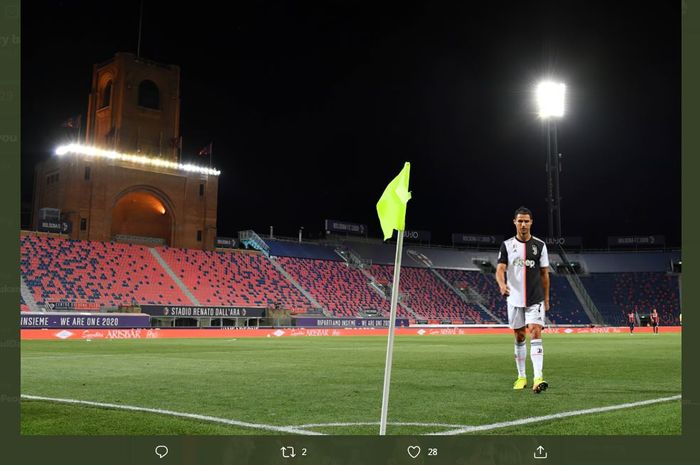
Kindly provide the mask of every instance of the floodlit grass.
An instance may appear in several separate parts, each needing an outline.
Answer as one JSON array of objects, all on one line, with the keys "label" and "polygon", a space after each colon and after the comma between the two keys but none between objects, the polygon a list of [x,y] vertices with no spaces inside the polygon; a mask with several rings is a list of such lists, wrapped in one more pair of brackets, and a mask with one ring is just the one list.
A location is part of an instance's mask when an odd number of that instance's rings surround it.
[{"label": "floodlit grass", "polygon": [[[336,423],[377,423],[373,425],[317,426],[306,429],[327,434],[378,434],[386,344],[386,337],[302,337],[292,338],[105,340],[81,341],[22,341],[22,394],[109,403],[198,414],[261,425],[284,426]],[[435,423],[466,426],[480,425],[673,396],[681,393],[681,335],[672,333],[627,335],[623,334],[544,335],[545,376],[551,388],[541,395],[511,389],[515,374],[512,337],[500,335],[396,337],[388,422]],[[111,435],[189,434],[194,435],[285,434],[275,431],[141,412],[22,400],[22,434]],[[474,434],[560,434],[583,435],[620,434],[681,434],[680,400],[665,403],[483,431]],[[402,426],[389,424],[388,434],[421,434],[454,429],[440,426]],[[528,358],[528,375],[532,379],[532,369]]]}]

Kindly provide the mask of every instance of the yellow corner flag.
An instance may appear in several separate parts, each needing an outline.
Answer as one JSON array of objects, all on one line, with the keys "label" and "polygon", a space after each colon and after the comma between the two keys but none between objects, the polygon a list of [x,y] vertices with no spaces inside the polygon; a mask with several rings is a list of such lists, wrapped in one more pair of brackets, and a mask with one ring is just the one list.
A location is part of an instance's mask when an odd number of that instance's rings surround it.
[{"label": "yellow corner flag", "polygon": [[410,163],[406,162],[402,170],[397,177],[389,183],[377,204],[377,210],[382,230],[384,234],[384,240],[389,239],[393,233],[393,228],[402,232],[405,228],[406,206],[409,199],[411,199],[411,194],[408,190],[410,170]]}]

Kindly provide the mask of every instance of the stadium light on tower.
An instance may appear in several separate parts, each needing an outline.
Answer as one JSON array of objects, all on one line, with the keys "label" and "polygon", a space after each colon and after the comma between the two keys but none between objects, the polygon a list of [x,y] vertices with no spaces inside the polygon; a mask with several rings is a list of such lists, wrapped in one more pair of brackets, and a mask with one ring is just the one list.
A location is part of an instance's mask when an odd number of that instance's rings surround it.
[{"label": "stadium light on tower", "polygon": [[544,81],[538,84],[536,91],[536,97],[539,111],[538,112],[539,118],[546,119],[553,117],[564,117],[564,109],[566,86],[562,83],[558,83],[551,81]]},{"label": "stadium light on tower", "polygon": [[565,112],[565,104],[566,84],[547,80],[539,83],[536,88],[536,98],[538,109],[538,116],[547,124],[547,161],[546,166],[548,187],[547,191],[548,217],[548,238],[562,238],[561,221],[561,202],[559,176],[561,169],[561,155],[558,151],[557,132],[557,119],[563,117]]},{"label": "stadium light on tower", "polygon": [[217,169],[204,167],[191,164],[182,164],[163,159],[150,157],[136,154],[128,154],[117,152],[113,150],[107,150],[95,147],[78,144],[70,144],[57,147],[54,153],[58,156],[65,156],[69,154],[80,155],[96,158],[101,158],[129,162],[146,166],[160,167],[187,172],[194,172],[214,176],[218,176],[222,173]]}]

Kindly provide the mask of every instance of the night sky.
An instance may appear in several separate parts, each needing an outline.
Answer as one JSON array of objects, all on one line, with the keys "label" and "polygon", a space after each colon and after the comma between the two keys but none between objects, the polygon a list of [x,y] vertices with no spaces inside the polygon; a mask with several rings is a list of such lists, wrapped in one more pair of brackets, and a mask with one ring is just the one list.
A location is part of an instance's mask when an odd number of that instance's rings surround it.
[{"label": "night sky", "polygon": [[[185,158],[206,165],[195,153],[213,140],[215,165],[220,171],[218,235],[231,236],[245,228],[294,237],[301,225],[309,238],[320,236],[325,218],[368,224],[370,236],[381,237],[374,206],[386,185],[409,160],[412,166],[407,228],[432,231],[433,242],[449,244],[451,232],[512,236],[513,209],[526,204],[535,214],[534,234],[544,238],[547,228],[544,124],[536,116],[533,87],[545,76],[567,83],[567,115],[559,122],[558,141],[564,160],[561,182],[563,235],[582,236],[586,248],[605,247],[607,235],[664,234],[669,245],[679,246],[681,221],[680,70],[680,7],[676,2],[544,1],[507,6],[502,2],[423,2],[419,4],[346,1],[306,2],[233,2],[225,7],[217,3],[191,2],[189,7],[145,0],[141,56],[182,67],[181,126]],[[63,120],[86,111],[93,64],[109,59],[117,52],[137,52],[139,2],[63,2],[23,3],[22,18],[22,200],[31,202],[34,164],[51,156],[52,149],[66,137]]]}]

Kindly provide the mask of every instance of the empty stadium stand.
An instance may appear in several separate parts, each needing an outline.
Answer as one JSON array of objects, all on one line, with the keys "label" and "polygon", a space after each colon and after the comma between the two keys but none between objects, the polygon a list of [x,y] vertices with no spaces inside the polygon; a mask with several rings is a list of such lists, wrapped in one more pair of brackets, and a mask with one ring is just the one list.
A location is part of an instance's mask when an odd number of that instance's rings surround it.
[{"label": "empty stadium stand", "polygon": [[[375,309],[387,314],[389,310],[389,302],[383,298],[378,292],[372,289],[365,275],[359,270],[350,266],[344,262],[325,260],[314,260],[291,257],[280,257],[278,261],[290,275],[309,291],[324,307],[338,317],[354,317],[359,316],[361,312],[371,309]],[[404,313],[403,309],[399,308],[396,315],[403,317],[412,317]]]},{"label": "empty stadium stand", "polygon": [[478,271],[470,271],[449,269],[447,270],[438,270],[442,275],[456,287],[463,289],[470,288],[480,295],[485,298],[484,305],[502,321],[507,323],[507,308],[505,299],[501,296],[494,276],[485,274]]},{"label": "empty stadium stand", "polygon": [[77,241],[54,237],[26,235],[21,237],[21,251],[20,266],[22,275],[37,303],[44,303],[68,301],[89,307],[93,304],[104,306],[130,305],[135,302],[147,304],[191,304],[167,275],[145,247],[125,244]]},{"label": "empty stadium stand", "polygon": [[280,306],[296,312],[303,312],[313,307],[309,301],[280,274],[262,254],[237,251],[229,252],[217,252],[188,249],[177,249],[165,247],[157,249],[159,253],[202,305],[247,306],[259,307]]},{"label": "empty stadium stand", "polygon": [[[400,278],[400,292],[408,297],[408,305],[417,313],[427,319],[450,320],[459,320],[472,323],[485,323],[484,318],[478,310],[462,301],[453,291],[438,279],[426,268],[402,267]],[[393,277],[393,266],[383,265],[372,265],[371,273],[378,278],[391,282]]]},{"label": "empty stadium stand", "polygon": [[546,315],[552,324],[559,325],[574,324],[578,325],[587,324],[591,324],[591,320],[585,312],[582,306],[565,277],[550,273],[550,310]]},{"label": "empty stadium stand", "polygon": [[[309,299],[313,298],[334,317],[354,317],[369,313],[388,316],[389,304],[386,288],[378,290],[369,285],[373,276],[380,286],[389,286],[393,277],[393,265],[386,263],[394,246],[389,244],[352,244],[352,251],[371,265],[362,270],[342,260],[332,245],[269,240],[270,252],[278,263],[302,288],[296,288],[262,253],[242,251],[205,251],[159,247],[151,250],[144,246],[105,242],[73,241],[61,237],[24,233],[20,239],[23,292],[41,307],[51,303],[68,302],[93,308],[139,304],[192,305],[195,298],[201,305],[229,306],[282,307],[301,313],[316,307]],[[467,261],[477,256],[493,259],[488,253],[452,250],[421,248],[420,253],[428,259],[422,263],[406,255],[401,277],[401,294],[415,315],[399,305],[398,316],[405,318],[474,323],[495,323],[494,318],[482,309],[481,305],[502,321],[507,321],[506,301],[501,297],[493,275],[475,270]],[[680,304],[679,276],[663,270],[678,255],[678,251],[654,253],[599,253],[574,255],[588,273],[580,278],[608,325],[624,325],[629,309],[646,316],[654,306],[659,312],[662,326],[679,324]],[[551,274],[551,311],[547,316],[553,324],[591,324],[589,319],[565,277]],[[463,268],[441,269],[436,263],[463,263]],[[32,304],[20,296],[20,311],[28,311]],[[434,275],[435,270],[457,289],[454,289]],[[158,262],[152,250],[165,261]]]},{"label": "empty stadium stand", "polygon": [[623,272],[621,273],[594,273],[581,279],[589,293],[603,315],[607,324],[616,325],[626,325],[626,313],[631,310],[641,315],[650,313],[653,308],[657,308],[660,318],[661,325],[679,325],[680,303],[680,294],[678,277],[664,272],[641,272],[637,273]]}]

